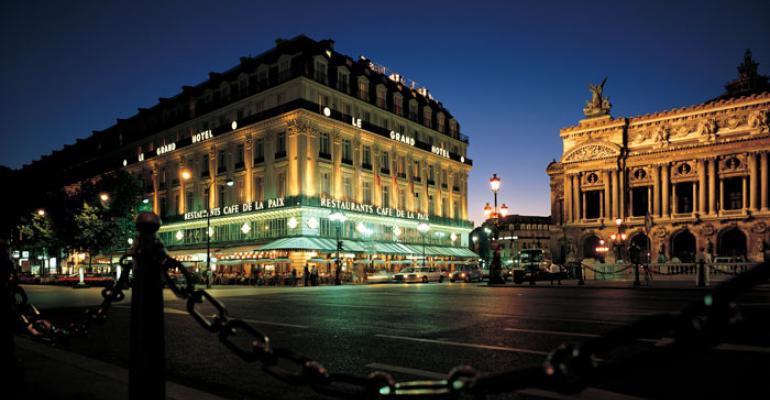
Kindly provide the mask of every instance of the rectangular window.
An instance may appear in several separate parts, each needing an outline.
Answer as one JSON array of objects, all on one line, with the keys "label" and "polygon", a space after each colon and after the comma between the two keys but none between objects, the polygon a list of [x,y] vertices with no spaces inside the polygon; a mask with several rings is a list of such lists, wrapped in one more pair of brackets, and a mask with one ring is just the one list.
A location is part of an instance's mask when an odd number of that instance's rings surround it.
[{"label": "rectangular window", "polygon": [[676,209],[675,213],[689,213],[693,212],[694,201],[693,196],[693,182],[685,182],[676,184],[676,196],[677,200]]},{"label": "rectangular window", "polygon": [[321,61],[316,61],[315,66],[315,79],[319,82],[326,84],[327,84],[327,67],[325,63]]},{"label": "rectangular window", "polygon": [[423,125],[429,128],[433,127],[432,126],[432,113],[430,109],[426,108],[424,109],[423,118]]},{"label": "rectangular window", "polygon": [[368,101],[369,99],[368,86],[368,82],[362,79],[359,80],[358,91],[358,97],[364,101]]},{"label": "rectangular window", "polygon": [[406,199],[406,191],[402,188],[398,190],[398,202],[397,207],[402,208],[400,209],[405,209],[407,208]]},{"label": "rectangular window", "polygon": [[441,200],[441,216],[445,217],[449,217],[448,206],[448,201],[446,197],[442,197]]},{"label": "rectangular window", "polygon": [[352,181],[351,177],[350,177],[345,176],[343,180],[344,192],[346,201],[347,200],[352,200],[353,198],[353,192]]},{"label": "rectangular window", "polygon": [[435,208],[434,199],[432,195],[429,195],[428,198],[428,211],[429,215],[435,215]]},{"label": "rectangular window", "polygon": [[429,165],[429,169],[428,172],[429,172],[428,176],[428,180],[430,184],[434,184],[435,182],[434,169],[433,165]]},{"label": "rectangular window", "polygon": [[367,169],[371,169],[372,168],[371,161],[371,150],[370,146],[364,146],[363,150],[363,154],[362,167]]},{"label": "rectangular window", "polygon": [[257,139],[254,144],[254,162],[255,164],[262,163],[264,160],[264,139]]},{"label": "rectangular window", "polygon": [[402,178],[406,178],[405,162],[405,158],[403,157],[399,157],[397,158],[398,176]]},{"label": "rectangular window", "polygon": [[417,104],[415,103],[410,103],[409,106],[409,119],[415,121],[417,121]]},{"label": "rectangular window", "polygon": [[413,167],[412,176],[414,180],[419,181],[421,180],[420,162],[419,160],[415,160],[413,164]]},{"label": "rectangular window", "polygon": [[386,150],[381,153],[381,160],[380,171],[383,173],[388,174],[390,173],[389,154]]},{"label": "rectangular window", "polygon": [[386,106],[386,92],[385,88],[381,89],[378,88],[377,93],[377,98],[376,103],[378,107],[385,108]]},{"label": "rectangular window", "polygon": [[454,201],[453,204],[454,218],[456,219],[460,219],[460,210],[459,203],[458,201]]},{"label": "rectangular window", "polygon": [[742,182],[743,177],[733,178],[723,179],[723,184],[724,198],[725,204],[721,206],[723,209],[732,210],[740,209],[743,207]]},{"label": "rectangular window", "polygon": [[257,201],[263,201],[264,199],[264,183],[262,177],[255,177],[254,180],[254,200]]},{"label": "rectangular window", "polygon": [[236,156],[236,161],[235,168],[238,169],[242,169],[244,166],[244,146],[243,144],[239,144],[237,145]]},{"label": "rectangular window", "polygon": [[340,71],[338,73],[338,79],[337,86],[338,90],[342,91],[343,92],[348,93],[349,89],[349,78],[347,73]]},{"label": "rectangular window", "polygon": [[596,219],[600,218],[601,204],[601,191],[596,190],[585,192],[586,210],[586,219]]},{"label": "rectangular window", "polygon": [[209,175],[209,156],[210,155],[206,154],[202,156],[201,167],[201,176]]},{"label": "rectangular window", "polygon": [[404,115],[403,114],[403,101],[401,96],[399,95],[395,95],[394,98],[394,102],[393,106],[394,110],[394,113],[400,116]]},{"label": "rectangular window", "polygon": [[286,156],[286,136],[285,132],[281,132],[277,134],[276,152],[275,157],[277,158],[281,158]]},{"label": "rectangular window", "polygon": [[279,173],[277,176],[276,189],[276,193],[279,198],[285,197],[286,191],[286,177],[285,173]]},{"label": "rectangular window", "polygon": [[440,132],[444,133],[445,127],[444,122],[445,124],[444,116],[442,115],[441,114],[438,118],[438,125],[437,130]]},{"label": "rectangular window", "polygon": [[648,210],[648,186],[640,187],[633,188],[631,193],[632,199],[632,216],[645,216]]},{"label": "rectangular window", "polygon": [[218,152],[217,163],[217,171],[218,173],[222,173],[226,171],[226,153],[223,149]]},{"label": "rectangular window", "polygon": [[385,185],[383,186],[382,187],[382,198],[381,203],[383,208],[389,208],[390,206],[390,199],[389,186]]},{"label": "rectangular window", "polygon": [[218,202],[218,207],[224,207],[225,205],[228,201],[226,191],[226,186],[224,185],[219,185],[218,188],[218,194],[217,198]]},{"label": "rectangular window", "polygon": [[371,204],[372,202],[372,198],[371,183],[367,181],[363,181],[363,202],[366,204]]},{"label": "rectangular window", "polygon": [[194,195],[192,191],[187,191],[185,197],[185,211],[191,211],[196,210],[196,208],[194,204]]},{"label": "rectangular window", "polygon": [[342,162],[349,164],[352,164],[352,148],[351,141],[347,139],[344,139],[342,145],[343,143],[342,150]]},{"label": "rectangular window", "polygon": [[326,159],[331,159],[331,154],[330,137],[329,133],[323,132],[319,136],[319,157]]},{"label": "rectangular window", "polygon": [[321,186],[320,191],[322,196],[329,197],[330,195],[331,182],[330,179],[330,173],[324,171],[321,175]]}]

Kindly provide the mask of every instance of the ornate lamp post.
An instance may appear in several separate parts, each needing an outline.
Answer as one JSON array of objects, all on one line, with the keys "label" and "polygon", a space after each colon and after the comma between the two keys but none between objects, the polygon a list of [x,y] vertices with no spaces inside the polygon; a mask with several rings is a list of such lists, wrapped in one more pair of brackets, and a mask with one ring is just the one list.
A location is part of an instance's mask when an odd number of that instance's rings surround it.
[{"label": "ornate lamp post", "polygon": [[422,223],[418,224],[417,229],[420,233],[422,237],[422,266],[425,267],[426,265],[425,239],[426,235],[430,228],[430,227],[427,223],[421,222]]},{"label": "ornate lamp post", "polygon": [[[497,195],[501,185],[501,179],[495,174],[493,174],[489,181],[491,189],[494,195],[494,207],[491,216],[494,226],[494,238],[496,246],[493,255],[493,260],[490,266],[490,275],[488,283],[491,284],[500,284],[505,282],[500,275],[501,269],[499,251],[499,245],[498,241],[499,237],[499,231],[498,226],[499,218],[507,214],[508,210],[507,205],[504,205],[503,210],[498,209]],[[485,214],[486,216],[489,204],[485,209]]]},{"label": "ornate lamp post", "polygon": [[338,211],[336,211],[329,215],[329,220],[336,222],[336,258],[335,262],[336,266],[335,273],[335,285],[341,285],[340,275],[341,263],[340,257],[340,253],[342,249],[341,234],[341,229],[342,223],[344,223],[346,219],[345,215]]}]

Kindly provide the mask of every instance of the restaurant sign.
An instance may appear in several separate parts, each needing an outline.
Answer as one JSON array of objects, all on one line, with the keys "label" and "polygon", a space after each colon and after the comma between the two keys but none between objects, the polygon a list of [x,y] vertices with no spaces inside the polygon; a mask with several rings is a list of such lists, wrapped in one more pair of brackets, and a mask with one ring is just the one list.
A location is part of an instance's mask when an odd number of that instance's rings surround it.
[{"label": "restaurant sign", "polygon": [[322,197],[320,200],[321,207],[343,210],[367,214],[389,217],[412,219],[427,221],[430,219],[427,214],[418,213],[387,207],[382,207],[366,204],[327,198]]},{"label": "restaurant sign", "polygon": [[231,205],[222,207],[212,208],[209,210],[202,210],[186,212],[184,216],[185,221],[209,218],[209,212],[211,217],[229,216],[249,212],[284,207],[285,203],[284,198],[279,198],[240,204]]}]

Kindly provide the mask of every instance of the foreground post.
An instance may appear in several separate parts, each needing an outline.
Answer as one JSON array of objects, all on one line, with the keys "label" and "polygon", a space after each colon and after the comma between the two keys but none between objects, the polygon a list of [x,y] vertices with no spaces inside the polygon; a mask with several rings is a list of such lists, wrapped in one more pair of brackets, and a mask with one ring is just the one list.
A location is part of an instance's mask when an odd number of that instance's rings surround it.
[{"label": "foreground post", "polygon": [[134,262],[130,325],[129,393],[129,400],[165,399],[165,358],[162,283],[162,271],[160,261],[157,256],[158,250],[155,235],[160,226],[159,217],[152,213],[145,212],[138,215],[136,222],[139,238],[133,258]]}]

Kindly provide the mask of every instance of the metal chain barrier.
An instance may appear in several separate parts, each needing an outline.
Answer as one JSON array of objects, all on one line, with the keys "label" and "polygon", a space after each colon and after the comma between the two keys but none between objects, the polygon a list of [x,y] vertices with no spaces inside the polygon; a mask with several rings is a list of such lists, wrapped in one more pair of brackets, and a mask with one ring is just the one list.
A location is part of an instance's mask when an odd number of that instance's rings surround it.
[{"label": "metal chain barrier", "polygon": [[131,258],[131,250],[120,258],[119,263],[124,270],[117,281],[111,283],[101,291],[103,301],[99,306],[85,309],[83,318],[79,321],[70,323],[66,329],[55,326],[50,320],[44,318],[35,305],[30,303],[25,290],[18,283],[18,279],[12,279],[9,283],[9,288],[12,298],[11,304],[20,324],[24,329],[26,333],[37,339],[54,344],[66,344],[71,336],[86,336],[91,324],[96,323],[100,324],[105,322],[112,303],[121,301],[126,297],[122,289],[127,287],[128,277],[133,265]]},{"label": "metal chain barrier", "polygon": [[619,274],[628,270],[632,267],[632,265],[628,265],[625,267],[615,271],[602,271],[594,269],[591,267],[587,265],[583,264],[584,268],[595,273],[606,275],[617,274]]},{"label": "metal chain barrier", "polygon": [[[216,334],[222,344],[246,362],[259,362],[266,373],[292,386],[306,386],[321,394],[348,399],[438,398],[453,399],[465,394],[481,397],[488,394],[509,392],[526,388],[540,388],[568,394],[579,393],[600,376],[605,369],[617,368],[611,363],[599,364],[597,355],[650,335],[673,333],[675,339],[668,347],[676,350],[693,348],[693,343],[715,345],[714,337],[726,327],[739,321],[731,301],[740,294],[757,284],[767,281],[770,276],[770,264],[763,264],[716,287],[706,300],[693,303],[678,316],[664,315],[651,316],[580,346],[562,345],[550,353],[541,367],[533,367],[483,375],[469,366],[459,366],[450,371],[445,379],[397,382],[389,373],[377,371],[366,376],[330,372],[319,362],[288,349],[274,346],[266,334],[240,319],[230,317],[225,306],[208,292],[194,287],[192,275],[182,263],[166,255],[162,263],[164,280],[173,293],[186,302],[188,312],[206,330]],[[204,316],[197,307],[204,302],[208,302],[216,311],[216,315]],[[182,273],[185,284],[181,288],[169,273],[173,269]],[[232,339],[239,336],[249,338],[250,346],[237,345]],[[676,355],[677,351],[662,355]],[[614,273],[628,270],[629,266]]]}]

